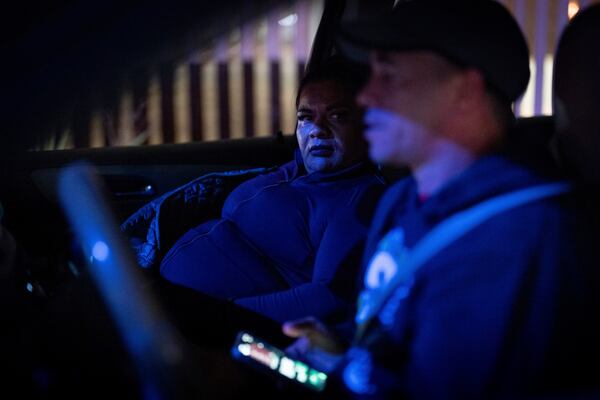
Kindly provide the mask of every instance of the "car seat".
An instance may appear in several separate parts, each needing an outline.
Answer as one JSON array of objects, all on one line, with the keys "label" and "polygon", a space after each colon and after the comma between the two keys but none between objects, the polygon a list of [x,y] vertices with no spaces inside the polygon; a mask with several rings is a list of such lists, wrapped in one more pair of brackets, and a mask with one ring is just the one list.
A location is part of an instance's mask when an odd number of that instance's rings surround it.
[{"label": "car seat", "polygon": [[557,134],[555,144],[560,163],[569,176],[581,183],[597,186],[600,182],[600,122],[600,39],[600,3],[583,10],[576,15],[562,33],[555,56],[553,83],[553,110],[555,117]]}]

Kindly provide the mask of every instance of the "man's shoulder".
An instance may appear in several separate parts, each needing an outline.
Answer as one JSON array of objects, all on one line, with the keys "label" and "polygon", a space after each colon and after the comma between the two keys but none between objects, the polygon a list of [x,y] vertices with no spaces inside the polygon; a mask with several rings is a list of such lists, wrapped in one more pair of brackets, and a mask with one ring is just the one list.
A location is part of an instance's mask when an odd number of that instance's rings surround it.
[{"label": "man's shoulder", "polygon": [[413,178],[408,177],[401,179],[388,187],[383,193],[376,207],[372,223],[371,222],[372,235],[379,237],[382,233],[381,231],[388,223],[392,215],[395,215],[398,211],[400,207],[406,207],[410,200],[409,200],[416,192],[416,185]]},{"label": "man's shoulder", "polygon": [[400,199],[410,195],[411,193],[415,192],[415,181],[411,176],[407,176],[393,183],[387,187],[381,199],[380,204],[380,208],[386,208],[398,202]]}]

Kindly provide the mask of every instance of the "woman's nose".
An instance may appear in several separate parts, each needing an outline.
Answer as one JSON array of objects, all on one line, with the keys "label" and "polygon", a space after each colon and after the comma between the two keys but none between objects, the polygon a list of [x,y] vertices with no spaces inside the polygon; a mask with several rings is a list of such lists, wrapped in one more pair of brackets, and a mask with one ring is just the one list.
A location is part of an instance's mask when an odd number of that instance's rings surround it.
[{"label": "woman's nose", "polygon": [[313,127],[314,128],[310,130],[309,134],[311,138],[322,138],[331,135],[331,132],[329,128],[325,117],[317,117],[314,121]]},{"label": "woman's nose", "polygon": [[310,132],[309,134],[311,138],[323,138],[331,136],[331,131],[325,126],[320,125],[322,124],[315,124],[313,128]]}]

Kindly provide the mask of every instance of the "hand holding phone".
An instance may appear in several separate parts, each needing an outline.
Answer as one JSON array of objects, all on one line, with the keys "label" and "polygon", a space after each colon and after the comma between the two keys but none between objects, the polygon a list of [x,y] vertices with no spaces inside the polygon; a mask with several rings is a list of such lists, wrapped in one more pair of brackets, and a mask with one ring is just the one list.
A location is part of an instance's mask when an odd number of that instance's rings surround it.
[{"label": "hand holding phone", "polygon": [[231,350],[233,357],[241,361],[250,363],[266,371],[271,371],[276,374],[287,378],[312,390],[318,391],[322,391],[325,387],[327,379],[327,374],[310,367],[303,362],[292,358],[286,355],[284,351],[261,340],[246,332],[240,332]]}]

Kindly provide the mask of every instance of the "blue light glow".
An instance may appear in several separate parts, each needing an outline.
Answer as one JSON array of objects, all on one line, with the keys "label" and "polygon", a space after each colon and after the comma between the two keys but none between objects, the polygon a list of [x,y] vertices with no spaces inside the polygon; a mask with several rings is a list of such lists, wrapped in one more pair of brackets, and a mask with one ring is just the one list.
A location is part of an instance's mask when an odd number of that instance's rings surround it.
[{"label": "blue light glow", "polygon": [[99,261],[104,261],[108,258],[109,254],[109,249],[106,243],[102,241],[97,241],[94,245],[92,249],[92,254],[95,259]]},{"label": "blue light glow", "polygon": [[377,388],[370,381],[373,370],[373,366],[370,354],[367,350],[360,348],[351,348],[347,354],[350,361],[343,371],[343,380],[347,387],[354,393],[362,395],[373,394]]}]

